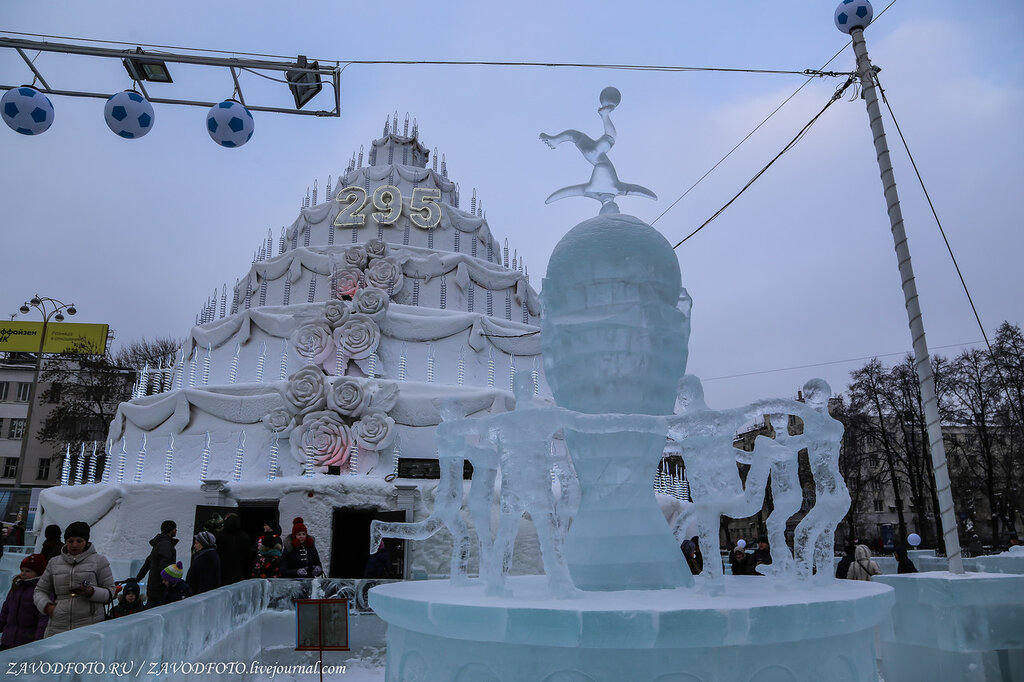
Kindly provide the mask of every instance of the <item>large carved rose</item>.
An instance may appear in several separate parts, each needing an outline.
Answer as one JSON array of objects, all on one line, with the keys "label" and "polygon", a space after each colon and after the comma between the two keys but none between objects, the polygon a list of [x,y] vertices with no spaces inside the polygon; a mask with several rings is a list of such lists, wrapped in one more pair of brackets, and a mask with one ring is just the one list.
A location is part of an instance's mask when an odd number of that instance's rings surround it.
[{"label": "large carved rose", "polygon": [[378,323],[383,317],[387,309],[390,299],[386,290],[371,286],[367,288],[359,290],[353,300],[353,304],[354,312],[365,314]]},{"label": "large carved rose", "polygon": [[361,246],[351,246],[346,250],[344,258],[347,266],[351,268],[361,269],[366,266],[368,259],[367,251]]},{"label": "large carved rose", "polygon": [[297,461],[305,463],[308,451],[312,456],[314,463],[320,467],[341,465],[347,462],[352,441],[351,431],[334,411],[320,411],[307,414],[302,422],[295,430],[291,438],[291,447],[293,456]]},{"label": "large carved rose", "polygon": [[366,269],[365,273],[367,285],[380,288],[393,294],[399,292],[404,282],[404,277],[401,267],[396,259],[392,256],[374,259]]},{"label": "large carved rose", "polygon": [[296,426],[296,419],[294,414],[283,408],[278,408],[263,416],[261,420],[265,427],[282,438],[288,437]]},{"label": "large carved rose", "polygon": [[356,418],[361,417],[367,409],[370,403],[370,392],[366,386],[355,378],[343,377],[332,382],[327,394],[327,403],[329,408],[345,416]]},{"label": "large carved rose", "polygon": [[337,300],[330,300],[325,303],[324,314],[331,328],[333,329],[344,324],[349,318],[351,312],[349,306],[345,301]]},{"label": "large carved rose", "polygon": [[284,391],[284,397],[291,411],[298,414],[306,414],[313,411],[323,409],[326,401],[326,387],[321,368],[314,366],[306,366],[290,376]]},{"label": "large carved rose", "polygon": [[319,355],[327,348],[332,345],[332,339],[331,330],[320,322],[308,322],[297,328],[292,334],[290,339],[298,354],[304,358],[311,359]]},{"label": "large carved rose", "polygon": [[395,436],[395,423],[393,419],[383,412],[373,412],[364,416],[352,426],[352,433],[356,442],[360,447],[369,450],[385,450],[393,443]]},{"label": "large carved rose", "polygon": [[335,276],[335,297],[338,298],[346,297],[351,298],[357,292],[362,272],[359,268],[353,267],[348,268],[338,271]]},{"label": "large carved rose", "polygon": [[334,331],[334,342],[346,357],[355,360],[364,359],[370,356],[378,347],[380,340],[380,331],[378,326],[369,316],[359,313],[351,315],[346,323]]},{"label": "large carved rose", "polygon": [[365,242],[365,249],[369,259],[371,259],[384,257],[388,255],[389,248],[387,243],[380,239],[375,238]]}]

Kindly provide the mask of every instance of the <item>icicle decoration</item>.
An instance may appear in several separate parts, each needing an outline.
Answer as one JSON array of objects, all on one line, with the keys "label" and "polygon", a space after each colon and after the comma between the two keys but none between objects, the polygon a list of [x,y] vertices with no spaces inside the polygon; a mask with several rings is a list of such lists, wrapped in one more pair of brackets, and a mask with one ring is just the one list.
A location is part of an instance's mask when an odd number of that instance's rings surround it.
[{"label": "icicle decoration", "polygon": [[310,282],[308,296],[308,303],[313,303],[315,300],[316,292],[317,276],[315,272],[311,270],[310,277]]},{"label": "icicle decoration", "polygon": [[370,379],[375,379],[377,375],[377,367],[378,357],[376,352],[374,352],[369,355],[368,361],[367,374]]},{"label": "icicle decoration", "polygon": [[265,341],[263,341],[260,346],[255,375],[255,381],[258,383],[262,383],[264,374],[267,350],[267,346]]},{"label": "icicle decoration", "polygon": [[267,297],[267,293],[268,283],[265,277],[260,278],[260,283],[259,306],[266,306]]},{"label": "icicle decoration", "polygon": [[209,385],[210,370],[212,350],[212,344],[208,344],[203,363],[202,377],[203,385]]},{"label": "icicle decoration", "polygon": [[475,286],[471,280],[467,286],[467,304],[468,312],[474,312]]},{"label": "icicle decoration", "polygon": [[493,291],[488,290],[486,294],[486,313],[488,317],[493,317]]},{"label": "icicle decoration", "polygon": [[332,192],[332,177],[333,176],[329,175],[326,185],[325,196],[325,201],[333,201]]},{"label": "icicle decoration", "polygon": [[312,206],[316,206],[317,204],[318,186],[318,182],[315,178],[314,181],[312,196]]},{"label": "icicle decoration", "polygon": [[457,385],[462,386],[465,382],[466,365],[465,358],[466,346],[462,345],[459,350],[459,353],[457,367]]},{"label": "icicle decoration", "polygon": [[137,456],[135,474],[133,480],[134,483],[141,483],[143,471],[145,463],[147,440],[147,434],[143,432],[140,449]]},{"label": "icicle decoration", "polygon": [[525,295],[521,305],[522,315],[522,320],[523,324],[529,324],[529,310],[527,302]]},{"label": "icicle decoration", "polygon": [[514,390],[514,383],[516,372],[515,356],[510,354],[509,365],[509,390],[512,391]]},{"label": "icicle decoration", "polygon": [[434,383],[435,375],[434,376],[435,366],[435,351],[433,343],[428,342],[427,349],[426,372],[426,379],[427,383]]},{"label": "icicle decoration", "polygon": [[286,338],[282,340],[282,344],[280,356],[280,362],[279,379],[283,380],[287,379],[288,365],[288,340]]},{"label": "icicle decoration", "polygon": [[419,306],[419,298],[420,284],[418,279],[414,279],[413,283],[412,306]]},{"label": "icicle decoration", "polygon": [[239,306],[238,287],[240,280],[236,279],[236,283],[233,291],[233,295],[231,309],[231,314],[234,315],[238,310]]},{"label": "icicle decoration", "polygon": [[278,248],[279,248],[279,255],[284,253],[286,248],[285,235],[285,229],[282,225],[280,232]]},{"label": "icicle decoration", "polygon": [[179,347],[178,352],[177,361],[174,366],[173,371],[172,388],[173,390],[180,389],[182,385],[184,372],[184,349]]},{"label": "icicle decoration", "polygon": [[174,447],[174,439],[173,434],[169,434],[168,439],[168,446],[165,452],[163,479],[163,483],[170,483],[173,465]]},{"label": "icicle decoration", "polygon": [[363,165],[364,151],[364,146],[360,145],[358,156],[358,162],[357,169],[361,169]]},{"label": "icicle decoration", "polygon": [[350,451],[348,465],[350,475],[354,476],[358,475],[358,456],[359,448],[353,441],[350,446]]},{"label": "icicle decoration", "polygon": [[509,245],[507,237],[504,242],[503,253],[502,265],[507,269],[509,268]]},{"label": "icicle decoration", "polygon": [[71,461],[70,442],[66,446],[66,450],[63,462],[61,474],[61,486],[69,486],[71,466]]},{"label": "icicle decoration", "polygon": [[440,278],[440,309],[446,309],[446,278],[444,274]]},{"label": "icicle decoration", "polygon": [[407,356],[408,346],[404,341],[401,348],[401,352],[399,360],[398,375],[398,380],[403,382],[406,381],[407,361]]},{"label": "icicle decoration", "polygon": [[312,453],[312,446],[307,444],[304,449],[305,459],[305,465],[304,478],[313,478],[314,474],[313,465],[314,467],[314,461]]},{"label": "icicle decoration", "polygon": [[270,449],[268,461],[267,481],[274,481],[277,475],[279,449],[279,443],[280,435],[275,430]]},{"label": "icicle decoration", "polygon": [[534,395],[539,395],[539,369],[540,355],[535,355],[533,361],[533,365],[531,373],[533,381]]},{"label": "icicle decoration", "polygon": [[285,275],[284,279],[284,283],[282,301],[282,305],[289,305],[290,301],[291,285],[290,277]]},{"label": "icicle decoration", "polygon": [[209,467],[211,455],[211,436],[208,430],[205,435],[205,443],[201,453],[199,478],[201,482],[207,480],[209,471]]},{"label": "icicle decoration", "polygon": [[233,480],[237,482],[241,480],[242,469],[244,460],[245,450],[245,432],[243,429],[239,435],[238,444],[236,448],[233,475]]},{"label": "icicle decoration", "polygon": [[508,321],[512,321],[512,310],[511,295],[510,291],[506,288],[505,297],[505,316]]},{"label": "icicle decoration", "polygon": [[495,371],[494,350],[493,346],[489,346],[488,349],[487,376],[487,387],[494,387],[495,383]]},{"label": "icicle decoration", "polygon": [[476,215],[477,205],[477,191],[474,187],[472,191],[471,200],[470,211],[471,215]]},{"label": "icicle decoration", "polygon": [[89,463],[85,481],[87,483],[96,483],[97,451],[97,441],[93,440],[92,455]]},{"label": "icicle decoration", "polygon": [[232,384],[236,383],[240,352],[240,343],[236,343],[236,345],[229,369],[228,383]]},{"label": "icicle decoration", "polygon": [[341,344],[336,343],[335,348],[335,368],[334,375],[339,376],[343,375],[347,373],[347,368],[348,360],[345,355]]},{"label": "icicle decoration", "polygon": [[460,250],[460,238],[461,232],[458,230],[454,230],[454,250],[457,254]]},{"label": "icicle decoration", "polygon": [[438,170],[438,151],[436,147],[433,150],[432,166],[432,170],[436,173]]},{"label": "icicle decoration", "polygon": [[122,437],[121,450],[118,464],[117,479],[118,484],[124,481],[127,460],[126,437]]},{"label": "icicle decoration", "polygon": [[402,451],[401,447],[402,443],[401,435],[396,436],[393,454],[393,466],[391,475],[393,478],[397,478],[399,473],[399,462]]}]

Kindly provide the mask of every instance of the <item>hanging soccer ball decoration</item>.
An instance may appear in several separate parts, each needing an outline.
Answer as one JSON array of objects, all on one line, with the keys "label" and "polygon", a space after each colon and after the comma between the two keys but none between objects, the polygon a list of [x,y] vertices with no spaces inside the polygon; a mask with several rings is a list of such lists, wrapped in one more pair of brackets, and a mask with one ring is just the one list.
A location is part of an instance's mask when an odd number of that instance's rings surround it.
[{"label": "hanging soccer ball decoration", "polygon": [[105,121],[111,131],[125,139],[137,139],[147,134],[152,128],[154,121],[154,110],[150,102],[137,92],[129,89],[115,94],[108,99],[104,108]]},{"label": "hanging soccer ball decoration", "polygon": [[835,11],[835,24],[841,32],[849,34],[856,28],[864,29],[870,24],[873,16],[872,4],[867,0],[843,0]]},{"label": "hanging soccer ball decoration", "polygon": [[0,100],[0,114],[7,125],[13,130],[24,135],[35,135],[45,132],[52,125],[54,118],[54,110],[51,102],[46,96],[34,88],[27,86],[9,89]]},{"label": "hanging soccer ball decoration", "polygon": [[235,148],[244,145],[252,136],[254,129],[254,120],[248,109],[239,102],[232,100],[226,100],[215,105],[208,110],[207,121],[207,127],[210,137],[219,145],[230,148]]}]

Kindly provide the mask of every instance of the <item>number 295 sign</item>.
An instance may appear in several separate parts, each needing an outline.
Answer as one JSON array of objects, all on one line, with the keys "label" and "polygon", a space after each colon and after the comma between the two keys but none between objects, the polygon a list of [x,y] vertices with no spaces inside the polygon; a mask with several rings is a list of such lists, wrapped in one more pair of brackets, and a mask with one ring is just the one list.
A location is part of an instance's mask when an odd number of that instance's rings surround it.
[{"label": "number 295 sign", "polygon": [[371,216],[381,225],[391,225],[397,222],[404,210],[413,225],[423,229],[431,229],[437,227],[441,218],[440,190],[436,188],[414,188],[411,199],[405,204],[400,189],[393,185],[381,185],[369,196],[364,188],[356,186],[347,186],[337,192],[336,201],[342,206],[334,221],[334,226],[360,226],[365,224],[367,210],[372,206]]}]

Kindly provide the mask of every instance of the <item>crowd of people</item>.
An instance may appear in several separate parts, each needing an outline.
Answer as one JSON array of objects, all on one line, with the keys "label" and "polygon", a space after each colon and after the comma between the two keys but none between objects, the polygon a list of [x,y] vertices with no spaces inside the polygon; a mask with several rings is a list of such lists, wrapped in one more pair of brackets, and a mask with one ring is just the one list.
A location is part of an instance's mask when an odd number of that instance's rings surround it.
[{"label": "crowd of people", "polygon": [[[316,544],[301,517],[294,518],[291,533],[282,540],[281,531],[274,521],[267,520],[260,536],[254,543],[243,529],[238,515],[232,513],[223,518],[215,514],[193,538],[190,564],[187,573],[177,555],[177,524],[172,520],[163,521],[158,532],[149,542],[151,549],[138,574],[116,584],[108,561],[90,541],[90,525],[80,521],[69,524],[62,535],[58,525],[46,526],[41,551],[25,557],[0,610],[0,651],[52,635],[167,604],[250,578],[315,578],[325,574]],[[143,599],[141,583],[147,588]]]}]

